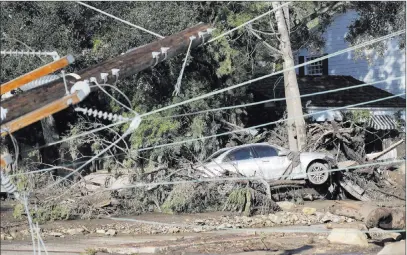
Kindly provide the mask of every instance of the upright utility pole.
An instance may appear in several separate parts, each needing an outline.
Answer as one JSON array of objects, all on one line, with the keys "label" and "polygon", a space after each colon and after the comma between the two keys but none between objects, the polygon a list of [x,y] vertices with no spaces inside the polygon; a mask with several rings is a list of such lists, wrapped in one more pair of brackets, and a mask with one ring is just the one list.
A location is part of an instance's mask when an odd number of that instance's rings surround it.
[{"label": "upright utility pole", "polygon": [[[284,72],[284,76],[285,96],[292,99],[286,99],[288,118],[288,131],[290,150],[295,151],[299,151],[304,147],[306,135],[305,122],[303,117],[292,119],[295,117],[302,116],[303,114],[299,90],[295,70],[291,68],[291,70]],[[288,9],[285,11],[280,8],[282,2],[272,2],[273,8],[276,9],[275,16],[277,23],[278,32],[280,35],[280,42],[281,40],[280,51],[282,52],[284,63],[284,69],[294,67],[294,60],[291,47],[289,31]]]}]

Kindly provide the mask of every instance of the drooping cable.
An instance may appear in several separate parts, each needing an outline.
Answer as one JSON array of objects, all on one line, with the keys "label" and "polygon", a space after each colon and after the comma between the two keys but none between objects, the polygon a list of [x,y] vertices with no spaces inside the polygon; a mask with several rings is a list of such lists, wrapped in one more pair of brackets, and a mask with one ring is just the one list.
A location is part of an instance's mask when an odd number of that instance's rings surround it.
[{"label": "drooping cable", "polygon": [[211,138],[228,135],[230,134],[244,132],[249,130],[263,127],[276,124],[290,120],[298,118],[311,117],[318,114],[325,113],[332,111],[338,110],[342,110],[359,106],[372,103],[388,100],[394,98],[405,95],[405,93],[401,93],[396,95],[378,99],[364,102],[356,104],[340,107],[335,108],[326,110],[302,115],[271,122],[261,124],[254,126],[249,127],[222,133],[203,137],[179,141],[166,144],[159,145],[147,147],[137,150],[140,151],[144,151],[163,147],[181,144],[191,142],[198,141]]},{"label": "drooping cable", "polygon": [[196,38],[195,36],[192,36],[189,38],[190,40],[187,52],[181,69],[180,74],[177,80],[177,82],[174,87],[173,97],[174,96],[178,96],[180,92],[182,79],[183,75],[186,65],[191,49],[192,43]]},{"label": "drooping cable", "polygon": [[[241,176],[243,177],[228,177],[208,178],[204,178],[188,180],[171,181],[157,182],[152,182],[146,183],[142,182],[113,188],[107,188],[100,191],[100,192],[126,189],[134,188],[147,187],[158,185],[172,185],[193,183],[216,182],[223,182],[227,181],[232,182],[250,180],[265,180],[261,177],[247,177]],[[353,166],[331,169],[320,171],[317,173],[330,173],[342,171],[347,171],[351,169],[358,169],[375,166],[380,166],[392,164],[401,164],[406,162],[406,160],[392,160],[394,161],[382,162],[377,162],[364,164]],[[298,173],[287,174],[281,175],[281,177],[285,177],[292,178],[298,177]]]},{"label": "drooping cable", "polygon": [[46,188],[50,188],[56,185],[57,185],[67,179],[74,174],[78,172],[88,165],[89,164],[109,150],[119,142],[136,130],[139,126],[141,122],[141,118],[139,116],[135,116],[137,117],[134,117],[128,128],[121,137],[120,137],[114,142],[101,151],[96,155],[87,161],[78,168],[73,171],[69,174],[50,185]]},{"label": "drooping cable", "polygon": [[370,86],[381,83],[393,81],[398,80],[402,80],[405,76],[399,76],[401,77],[396,77],[378,81],[362,84],[352,86],[329,90],[312,93],[307,94],[303,94],[299,96],[296,96],[280,98],[269,99],[255,102],[237,105],[228,106],[224,107],[210,109],[188,113],[162,117],[163,118],[172,118],[188,116],[212,112],[227,110],[232,109],[252,106],[262,104],[273,102],[288,100],[299,98],[309,97],[313,96],[320,95],[337,92],[341,91],[348,90]]},{"label": "drooping cable", "polygon": [[[132,109],[121,102],[114,97],[109,93],[100,85],[99,84],[96,79],[93,81],[99,89],[100,89],[107,95],[120,105],[131,112],[137,115],[137,113]],[[130,100],[126,97],[125,97],[128,101],[131,107],[131,103]],[[107,85],[111,86],[113,85],[107,84],[101,84],[103,85]],[[123,96],[124,93],[120,91]],[[115,89],[119,90],[118,88]]]},{"label": "drooping cable", "polygon": [[[191,142],[208,139],[237,133],[244,132],[248,130],[254,129],[267,126],[276,124],[297,118],[311,117],[314,115],[330,112],[331,111],[344,110],[348,108],[352,108],[364,105],[373,103],[387,100],[398,97],[406,94],[399,94],[397,95],[391,96],[374,100],[362,102],[357,104],[349,105],[345,106],[316,112],[293,117],[291,118],[282,119],[277,121],[269,122],[249,127],[231,131],[203,137],[183,140],[175,142],[164,144],[147,147],[142,148],[132,151],[135,152],[145,151],[168,146],[178,145]],[[113,156],[105,156],[98,159],[107,159]],[[120,153],[114,155],[114,156],[125,155],[124,153]],[[71,166],[74,164],[69,164],[65,166]],[[83,161],[79,163],[86,162]],[[50,169],[51,170],[54,168]]]},{"label": "drooping cable", "polygon": [[[277,98],[260,101],[244,104],[228,106],[217,108],[199,111],[188,113],[162,117],[163,118],[174,118],[188,116],[210,112],[214,112],[219,111],[243,107],[248,107],[261,104],[272,102],[282,101],[291,99],[298,98],[298,96],[293,97],[289,97]],[[110,124],[104,127],[97,128],[89,131],[54,142],[43,145],[29,150],[29,152],[47,147],[61,143],[97,132],[116,126],[129,122],[132,119],[125,119],[123,116],[123,121],[118,122]],[[304,94],[300,95],[299,98],[308,97],[336,92],[353,89],[369,86],[381,83],[393,81],[400,80],[404,77],[400,76],[400,77],[391,78],[383,80],[371,82],[371,83],[362,84],[346,87],[336,89],[317,92],[308,94]],[[78,111],[86,112],[88,115],[89,109],[77,107]],[[117,121],[113,116],[108,120]],[[99,117],[99,111],[96,116]],[[102,117],[104,117],[104,113],[102,113]],[[111,115],[108,113],[107,117]],[[94,114],[94,111],[91,113]]]},{"label": "drooping cable", "polygon": [[156,33],[139,26],[131,23],[127,21],[117,17],[113,15],[103,11],[94,7],[84,3],[80,1],[75,1],[78,3],[89,8],[94,10],[103,14],[119,21],[133,27],[141,30],[148,33],[160,38],[164,38],[164,36],[162,36]]},{"label": "drooping cable", "polygon": [[314,63],[318,62],[325,59],[340,55],[344,53],[358,49],[381,41],[386,40],[399,35],[405,33],[405,30],[401,30],[396,32],[395,32],[388,35],[371,40],[330,54],[296,65],[295,66],[286,68],[282,70],[247,81],[234,85],[208,93],[177,103],[173,104],[142,114],[141,113],[141,117],[149,116],[150,115],[177,107],[183,105],[190,103],[213,96],[221,93],[247,85],[251,84],[257,81],[280,74],[282,74],[285,72]]},{"label": "drooping cable", "polygon": [[236,30],[249,24],[257,20],[274,12],[279,9],[284,7],[290,4],[292,2],[288,2],[284,4],[283,4],[277,8],[270,10],[248,21],[230,30],[225,32],[218,36],[212,39],[205,43],[205,45],[212,42],[217,40],[231,33]]},{"label": "drooping cable", "polygon": [[[124,92],[123,92],[118,88],[115,86],[109,84],[103,83],[105,84],[101,84],[89,86],[92,88],[93,87],[109,87],[115,90],[119,93],[125,98],[128,103],[130,108],[133,108],[132,105],[131,101],[129,99]],[[116,77],[116,84],[117,82],[117,75]]]}]

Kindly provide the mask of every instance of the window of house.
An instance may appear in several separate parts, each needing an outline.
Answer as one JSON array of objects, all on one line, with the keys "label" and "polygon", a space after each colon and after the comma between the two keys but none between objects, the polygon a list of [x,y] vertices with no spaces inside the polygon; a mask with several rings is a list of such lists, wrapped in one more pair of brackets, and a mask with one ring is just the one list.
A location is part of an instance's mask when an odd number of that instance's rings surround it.
[{"label": "window of house", "polygon": [[[309,64],[306,67],[308,76],[309,75],[322,75],[323,73],[323,60],[319,61]],[[321,56],[315,56],[311,57],[306,57],[306,62],[314,60],[320,57]]]}]

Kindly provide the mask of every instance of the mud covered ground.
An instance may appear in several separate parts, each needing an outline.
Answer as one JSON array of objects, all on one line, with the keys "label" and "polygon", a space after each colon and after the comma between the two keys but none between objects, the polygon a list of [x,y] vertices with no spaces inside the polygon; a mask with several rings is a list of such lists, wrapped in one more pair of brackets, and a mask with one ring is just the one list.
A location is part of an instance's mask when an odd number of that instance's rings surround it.
[{"label": "mud covered ground", "polygon": [[[354,229],[364,235],[369,231],[362,222],[349,218],[332,214],[328,209],[338,202],[326,200],[320,201],[306,202],[303,206],[285,202],[283,211],[273,214],[248,217],[226,212],[172,215],[166,214],[148,214],[110,219],[80,220],[49,222],[40,226],[44,240],[49,248],[50,254],[109,254],[149,254],[153,253],[168,254],[377,254],[385,244],[395,243],[404,238],[404,234],[390,233],[383,235],[370,235],[367,239],[367,245],[349,245],[331,242],[328,237],[332,229]],[[25,219],[17,220],[12,217],[12,202],[8,201],[1,204],[1,231],[2,237],[1,250],[2,254],[30,254],[31,245],[29,231],[26,224]],[[390,206],[405,207],[404,200],[397,205],[392,201]]]}]

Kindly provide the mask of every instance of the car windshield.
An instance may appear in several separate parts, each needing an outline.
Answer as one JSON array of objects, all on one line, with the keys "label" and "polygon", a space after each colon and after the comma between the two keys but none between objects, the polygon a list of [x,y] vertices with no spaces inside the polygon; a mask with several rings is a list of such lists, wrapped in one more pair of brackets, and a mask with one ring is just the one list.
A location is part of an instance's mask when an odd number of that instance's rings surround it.
[{"label": "car windshield", "polygon": [[214,159],[218,157],[227,150],[221,149],[223,150],[220,150],[211,155],[211,156],[204,161],[204,163],[206,163],[210,162]]}]

